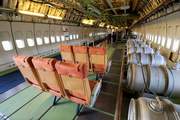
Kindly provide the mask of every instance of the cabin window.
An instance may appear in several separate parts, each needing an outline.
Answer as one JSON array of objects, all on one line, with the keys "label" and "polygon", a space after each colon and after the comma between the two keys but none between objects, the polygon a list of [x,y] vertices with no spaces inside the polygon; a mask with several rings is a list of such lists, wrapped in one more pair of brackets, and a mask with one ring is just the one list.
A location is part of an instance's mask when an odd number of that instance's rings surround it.
[{"label": "cabin window", "polygon": [[53,36],[51,36],[51,42],[54,43],[55,41],[55,37]]},{"label": "cabin window", "polygon": [[34,46],[34,40],[31,38],[27,38],[28,45],[31,47]]},{"label": "cabin window", "polygon": [[9,41],[2,41],[2,44],[5,51],[8,51],[13,49],[12,46],[11,42]]},{"label": "cabin window", "polygon": [[61,40],[64,41],[65,40],[64,36],[61,36]]},{"label": "cabin window", "polygon": [[155,38],[154,43],[156,43],[157,39],[157,35],[155,35]]},{"label": "cabin window", "polygon": [[146,40],[148,37],[148,32],[146,28],[147,33],[146,31]]},{"label": "cabin window", "polygon": [[44,31],[44,40],[45,44],[49,44],[48,31]]},{"label": "cabin window", "polygon": [[57,42],[60,42],[60,38],[61,37],[57,36],[56,37]]},{"label": "cabin window", "polygon": [[172,28],[171,25],[168,29],[168,35],[166,47],[169,49],[171,45],[172,40],[172,36],[173,30],[172,32]]},{"label": "cabin window", "polygon": [[175,35],[175,37],[172,50],[173,50],[175,53],[178,49],[180,38],[180,34],[179,36],[180,32],[180,29],[178,25],[176,28]]},{"label": "cabin window", "polygon": [[31,47],[35,45],[33,37],[32,31],[27,31],[26,33],[27,41],[28,44],[30,48]]},{"label": "cabin window", "polygon": [[44,37],[44,41],[46,45],[47,44],[49,43],[49,38],[48,37]]},{"label": "cabin window", "polygon": [[157,41],[157,29],[156,27],[154,34],[154,43],[158,42]]},{"label": "cabin window", "polygon": [[167,28],[163,27],[163,32],[161,45],[164,46],[165,45],[166,35],[166,29]]},{"label": "cabin window", "polygon": [[0,36],[2,41],[2,45],[5,51],[8,51],[13,49],[12,42],[11,44],[9,33],[7,32],[0,32]]},{"label": "cabin window", "polygon": [[42,38],[36,38],[37,43],[38,45],[42,45],[43,43],[42,42]]},{"label": "cabin window", "polygon": [[153,41],[154,37],[154,27],[152,30],[152,34],[151,41]]},{"label": "cabin window", "polygon": [[73,39],[75,39],[75,33],[73,36]]},{"label": "cabin window", "polygon": [[36,34],[36,39],[37,45],[42,45],[43,44],[41,35],[41,31],[37,31]]},{"label": "cabin window", "polygon": [[76,36],[77,40],[79,37],[77,33]]},{"label": "cabin window", "polygon": [[16,31],[15,34],[16,44],[18,48],[24,48],[25,46],[23,38],[22,33],[21,31]]},{"label": "cabin window", "polygon": [[24,48],[25,46],[24,41],[20,39],[17,39],[16,42],[18,48]]},{"label": "cabin window", "polygon": [[54,31],[51,31],[51,43],[55,43],[55,36]]},{"label": "cabin window", "polygon": [[92,33],[89,33],[89,37],[92,37]]},{"label": "cabin window", "polygon": [[72,35],[70,35],[70,40],[72,40]]},{"label": "cabin window", "polygon": [[58,43],[59,41],[60,43],[60,31],[57,31],[56,39]]},{"label": "cabin window", "polygon": [[159,29],[159,35],[157,44],[160,44],[161,40],[162,32],[161,26]]}]

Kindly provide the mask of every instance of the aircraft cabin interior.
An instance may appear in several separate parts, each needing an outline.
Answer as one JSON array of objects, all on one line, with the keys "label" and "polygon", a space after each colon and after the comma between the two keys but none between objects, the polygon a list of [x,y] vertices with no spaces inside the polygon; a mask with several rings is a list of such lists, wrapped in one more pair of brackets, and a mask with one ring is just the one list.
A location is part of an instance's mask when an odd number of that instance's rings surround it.
[{"label": "aircraft cabin interior", "polygon": [[180,0],[0,0],[0,120],[180,120]]}]

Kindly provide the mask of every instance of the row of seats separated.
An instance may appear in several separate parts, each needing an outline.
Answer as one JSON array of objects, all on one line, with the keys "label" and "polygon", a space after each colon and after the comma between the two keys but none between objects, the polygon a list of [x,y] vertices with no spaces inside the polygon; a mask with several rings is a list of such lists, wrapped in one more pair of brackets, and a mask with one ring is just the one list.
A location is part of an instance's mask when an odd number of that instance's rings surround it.
[{"label": "row of seats separated", "polygon": [[60,45],[59,48],[61,53],[62,59],[64,62],[71,63],[82,63],[87,65],[87,67],[88,71],[92,71],[97,74],[107,74],[109,72],[112,60],[108,61],[107,60],[106,47],[92,47],[88,48],[87,46],[78,46],[64,45]]},{"label": "row of seats separated", "polygon": [[[79,104],[90,106],[92,107],[93,106],[100,91],[102,84],[101,85],[102,80],[100,79],[97,81],[89,81],[87,77],[88,73],[86,64],[82,64],[68,63],[60,61],[55,60],[57,59],[51,58],[47,58],[35,57],[27,56],[17,55],[13,58],[23,76],[28,83],[34,87],[44,92],[48,92],[54,95],[56,100],[56,96],[61,98],[65,98],[69,99],[74,102],[78,103],[78,111],[79,109]],[[53,106],[55,102],[55,100],[54,99],[53,102]],[[76,112],[77,116],[78,112]]]}]

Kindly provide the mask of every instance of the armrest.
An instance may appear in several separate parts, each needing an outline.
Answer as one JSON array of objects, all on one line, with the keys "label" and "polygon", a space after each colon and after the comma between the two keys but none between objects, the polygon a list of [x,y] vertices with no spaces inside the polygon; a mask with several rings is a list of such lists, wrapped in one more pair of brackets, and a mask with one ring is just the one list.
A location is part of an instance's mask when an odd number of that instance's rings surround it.
[{"label": "armrest", "polygon": [[96,83],[91,94],[91,102],[90,107],[94,107],[93,106],[99,94],[101,85],[102,83],[102,79],[100,77],[99,82]]},{"label": "armrest", "polygon": [[98,92],[102,82],[102,80],[103,79],[99,78],[100,81],[96,83],[91,94],[91,96],[96,96],[97,92]]},{"label": "armrest", "polygon": [[109,74],[108,73],[110,70],[110,68],[112,64],[112,60],[109,60],[107,66],[107,70],[105,74]]}]

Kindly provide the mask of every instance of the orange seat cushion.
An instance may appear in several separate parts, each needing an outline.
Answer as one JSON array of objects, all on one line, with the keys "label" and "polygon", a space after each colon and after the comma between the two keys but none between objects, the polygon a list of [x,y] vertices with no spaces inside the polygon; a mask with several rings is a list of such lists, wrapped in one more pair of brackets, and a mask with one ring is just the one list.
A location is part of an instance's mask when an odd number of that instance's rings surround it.
[{"label": "orange seat cushion", "polygon": [[88,47],[86,46],[73,46],[73,52],[76,53],[88,54]]},{"label": "orange seat cushion", "polygon": [[73,52],[72,46],[70,45],[60,45],[59,48],[60,52]]},{"label": "orange seat cushion", "polygon": [[106,47],[98,47],[100,48],[96,47],[90,47],[89,52],[91,54],[105,55],[106,55]]},{"label": "orange seat cushion", "polygon": [[105,74],[106,70],[105,72],[105,66],[103,65],[97,64],[93,64],[93,72],[97,74]]},{"label": "orange seat cushion", "polygon": [[57,60],[53,58],[48,58],[34,57],[32,60],[33,63],[35,68],[39,70],[41,70],[45,69],[47,71],[56,71],[55,66],[55,62],[56,64]]},{"label": "orange seat cushion", "polygon": [[87,78],[88,73],[87,69],[87,65],[85,64],[75,64],[63,62],[61,61],[57,61],[59,62],[56,62],[55,66],[57,70],[58,74],[69,76],[68,75],[70,72],[72,76],[73,74],[73,77],[81,79],[86,78]]},{"label": "orange seat cushion", "polygon": [[14,62],[18,65],[16,66],[23,66],[27,68],[34,68],[33,63],[32,65],[32,61],[33,57],[29,56],[15,55],[13,58]]}]

